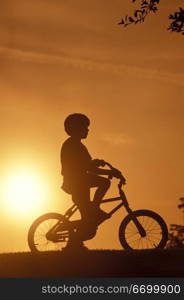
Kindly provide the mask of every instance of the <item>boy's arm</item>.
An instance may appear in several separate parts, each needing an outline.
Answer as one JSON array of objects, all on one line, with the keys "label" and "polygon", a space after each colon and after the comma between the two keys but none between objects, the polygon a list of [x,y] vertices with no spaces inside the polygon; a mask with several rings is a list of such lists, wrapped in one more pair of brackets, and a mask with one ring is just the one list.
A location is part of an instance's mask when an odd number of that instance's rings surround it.
[{"label": "boy's arm", "polygon": [[111,169],[103,169],[98,167],[101,166],[105,166],[105,162],[104,160],[94,159],[93,161],[92,159],[90,166],[89,171],[96,174],[101,175],[110,175],[117,178],[123,177],[123,176],[119,170],[115,168]]},{"label": "boy's arm", "polygon": [[100,175],[109,175],[113,177],[119,178],[123,176],[119,170],[115,168],[111,169],[106,169],[96,168],[95,172],[93,173]]},{"label": "boy's arm", "polygon": [[[91,160],[93,159],[91,159],[89,164],[88,167],[88,171],[91,172],[98,174],[97,172],[98,172],[99,167],[103,166],[102,167],[106,166],[105,165],[105,161],[104,160],[96,159]],[[103,172],[103,169],[99,169],[102,170]]]},{"label": "boy's arm", "polygon": [[97,166],[94,170],[94,173],[100,175],[111,175],[112,171],[113,170],[107,169],[97,168]]}]

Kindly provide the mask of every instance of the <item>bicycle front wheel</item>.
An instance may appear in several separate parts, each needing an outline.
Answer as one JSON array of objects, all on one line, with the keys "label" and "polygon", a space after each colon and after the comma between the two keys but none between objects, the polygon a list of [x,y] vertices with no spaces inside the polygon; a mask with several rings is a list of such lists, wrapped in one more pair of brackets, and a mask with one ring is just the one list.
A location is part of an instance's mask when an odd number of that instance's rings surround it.
[{"label": "bicycle front wheel", "polygon": [[134,250],[139,249],[139,250],[148,249],[160,249],[165,247],[168,239],[168,231],[167,226],[161,216],[154,212],[149,210],[138,210],[133,212],[134,216],[142,226],[147,234],[143,237],[141,236],[137,228],[132,219],[131,215],[127,215],[120,225],[119,230],[119,239],[121,244],[124,249]]},{"label": "bicycle front wheel", "polygon": [[[72,233],[68,230],[66,230],[61,232],[57,232],[57,227],[62,226],[62,224],[66,223],[66,219],[63,215],[56,213],[48,213],[41,216],[34,221],[29,230],[28,235],[28,243],[30,250],[34,252],[47,251],[57,251],[61,250],[63,246],[65,247],[69,239],[70,233]],[[54,232],[48,233],[53,230]]]}]

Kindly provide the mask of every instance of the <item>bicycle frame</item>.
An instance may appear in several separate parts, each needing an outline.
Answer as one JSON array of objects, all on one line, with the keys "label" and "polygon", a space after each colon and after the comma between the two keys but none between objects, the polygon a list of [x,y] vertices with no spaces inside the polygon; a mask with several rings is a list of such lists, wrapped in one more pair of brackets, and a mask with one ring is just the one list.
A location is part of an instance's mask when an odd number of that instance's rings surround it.
[{"label": "bicycle frame", "polygon": [[[126,196],[124,192],[121,187],[122,185],[121,180],[119,184],[118,183],[119,193],[120,195],[121,196],[112,198],[104,199],[101,202],[101,204],[110,202],[121,201],[119,200],[123,201],[119,204],[109,212],[109,215],[110,217],[118,210],[123,206],[124,206],[128,214],[131,215],[133,221],[139,232],[142,237],[146,236],[146,233],[144,229],[137,219],[134,215],[133,212],[129,206]],[[73,204],[66,212],[64,216],[65,216],[67,220],[78,210],[78,208],[76,204]],[[77,225],[82,220],[74,220],[76,221],[71,221],[72,225],[73,226]],[[101,224],[103,221],[100,223]]]},{"label": "bicycle frame", "polygon": [[[68,220],[69,220],[69,219],[78,209],[77,205],[75,204],[73,204],[72,207],[69,208],[64,215]],[[101,204],[109,202],[114,202],[120,200],[122,200],[122,198],[120,197],[113,197],[115,198],[110,198],[102,200],[101,203]],[[109,212],[110,217],[111,216],[124,205],[123,201],[121,202],[123,203],[121,203],[114,208]]]},{"label": "bicycle frame", "polygon": [[[131,217],[141,236],[141,237],[145,237],[146,235],[146,233],[144,229],[138,220],[135,216],[133,212],[129,206],[126,196],[123,190],[122,191],[122,186],[124,183],[124,182],[123,178],[120,178],[120,180],[118,184],[119,193],[119,197],[110,198],[101,200],[100,204],[111,202],[113,202],[121,200],[121,203],[119,204],[109,212],[109,215],[110,217],[118,210],[123,206],[124,206],[127,212]],[[68,221],[73,214],[78,210],[78,208],[76,204],[73,204],[66,212],[64,215],[64,216],[66,219]],[[71,227],[75,228],[80,221],[81,223],[81,220],[76,220],[67,222],[66,221],[66,225],[62,224],[61,229],[59,226],[59,230],[65,230],[70,227],[71,229]],[[110,164],[106,162],[106,166],[107,165],[111,168],[109,169],[113,169],[113,168]],[[54,225],[55,229],[57,227],[58,229],[58,223],[55,227]],[[99,225],[104,222],[102,220],[102,222],[97,225]],[[109,176],[109,179],[111,179],[111,176]],[[51,231],[51,230],[47,233],[49,234]]]}]

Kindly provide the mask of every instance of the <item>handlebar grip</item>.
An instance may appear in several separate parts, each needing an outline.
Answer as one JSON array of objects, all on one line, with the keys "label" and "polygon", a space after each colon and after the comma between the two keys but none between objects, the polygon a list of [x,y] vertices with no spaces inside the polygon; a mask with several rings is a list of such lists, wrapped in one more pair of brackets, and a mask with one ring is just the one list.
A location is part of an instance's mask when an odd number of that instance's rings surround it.
[{"label": "handlebar grip", "polygon": [[[120,188],[123,187],[121,186],[126,184],[126,182],[125,181],[123,176],[122,175],[123,178],[119,178],[120,180],[119,184],[118,184]],[[107,166],[112,170],[114,169],[112,165],[105,161],[104,161]],[[108,179],[112,179],[114,177],[112,175],[108,175]]]},{"label": "handlebar grip", "polygon": [[111,169],[113,169],[113,166],[107,162],[105,161],[104,160],[105,165],[106,165]]}]

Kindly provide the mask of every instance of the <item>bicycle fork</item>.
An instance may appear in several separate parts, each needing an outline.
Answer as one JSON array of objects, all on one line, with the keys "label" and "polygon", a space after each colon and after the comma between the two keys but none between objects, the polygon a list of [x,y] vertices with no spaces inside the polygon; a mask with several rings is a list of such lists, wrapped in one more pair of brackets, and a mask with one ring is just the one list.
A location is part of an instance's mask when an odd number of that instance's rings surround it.
[{"label": "bicycle fork", "polygon": [[140,237],[144,237],[146,236],[146,232],[145,230],[138,220],[135,216],[132,210],[128,207],[126,207],[126,209],[129,214],[130,215],[133,222],[138,230],[140,235],[142,236]]},{"label": "bicycle fork", "polygon": [[134,213],[129,206],[125,193],[121,190],[120,191],[120,195],[123,201],[123,204],[126,210],[130,216],[138,231],[141,236],[141,237],[145,237],[146,236],[146,232],[145,230],[138,220],[134,214]]}]

